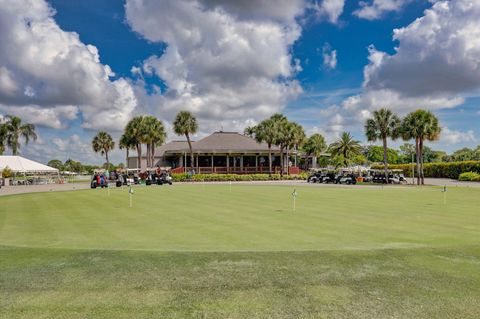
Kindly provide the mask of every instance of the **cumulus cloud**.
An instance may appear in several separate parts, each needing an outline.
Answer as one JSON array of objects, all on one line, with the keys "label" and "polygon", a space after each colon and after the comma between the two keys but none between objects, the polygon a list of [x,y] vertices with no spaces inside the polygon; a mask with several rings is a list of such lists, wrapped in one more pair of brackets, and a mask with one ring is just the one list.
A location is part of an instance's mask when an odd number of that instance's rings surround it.
[{"label": "cumulus cloud", "polygon": [[360,18],[370,20],[374,20],[382,18],[385,13],[392,12],[397,12],[401,10],[409,3],[414,0],[372,0],[371,2],[365,1],[359,1],[360,9],[355,10],[353,14]]},{"label": "cumulus cloud", "polygon": [[59,123],[63,119],[72,119],[77,113],[74,109],[78,107],[84,121],[84,127],[99,129],[115,129],[124,125],[126,119],[136,106],[136,100],[132,89],[125,79],[111,80],[114,74],[108,66],[101,64],[97,47],[83,44],[76,33],[63,31],[54,20],[54,10],[43,0],[8,1],[0,0],[0,81],[0,103],[3,112],[15,114],[22,112],[34,123],[56,128],[64,127]]},{"label": "cumulus cloud", "polygon": [[[275,1],[258,0],[245,2],[241,1],[190,0],[186,1],[150,1],[128,0],[125,5],[127,21],[133,30],[149,41],[166,43],[167,47],[163,54],[150,57],[144,61],[141,72],[146,76],[158,76],[167,85],[167,90],[161,94],[145,95],[140,87],[136,89],[143,109],[170,120],[179,110],[188,109],[198,116],[203,130],[219,129],[223,127],[232,130],[281,110],[289,100],[295,98],[302,90],[300,84],[292,78],[301,68],[298,61],[294,60],[291,54],[291,46],[301,35],[301,27],[295,20],[305,12],[306,4],[302,1],[281,1],[284,6]],[[141,77],[137,83],[141,86],[143,82]]]},{"label": "cumulus cloud", "polygon": [[334,24],[338,23],[339,18],[343,12],[345,3],[345,0],[324,0],[320,2],[316,2],[313,6],[316,13],[319,18],[326,18],[330,22]]},{"label": "cumulus cloud", "polygon": [[337,65],[337,50],[334,50],[329,43],[325,43],[322,49],[323,64],[325,68],[330,69],[335,69]]},{"label": "cumulus cloud", "polygon": [[[401,115],[419,108],[434,110],[452,108],[462,105],[468,96],[474,96],[480,89],[480,19],[480,2],[465,0],[456,1],[435,1],[430,9],[425,10],[424,15],[405,27],[394,30],[393,39],[399,43],[392,55],[381,51],[372,46],[369,47],[369,62],[364,69],[363,92],[347,98],[339,104],[337,112],[345,118],[356,119],[356,127],[360,127],[365,117],[371,110],[383,107],[391,108]],[[471,132],[459,132],[446,129],[442,134],[446,136],[443,141],[450,143],[457,141],[471,141]]]},{"label": "cumulus cloud", "polygon": [[463,131],[449,129],[448,127],[443,127],[442,129],[442,133],[440,139],[441,142],[445,142],[447,144],[456,144],[461,143],[474,142],[477,140],[476,138],[473,130]]}]

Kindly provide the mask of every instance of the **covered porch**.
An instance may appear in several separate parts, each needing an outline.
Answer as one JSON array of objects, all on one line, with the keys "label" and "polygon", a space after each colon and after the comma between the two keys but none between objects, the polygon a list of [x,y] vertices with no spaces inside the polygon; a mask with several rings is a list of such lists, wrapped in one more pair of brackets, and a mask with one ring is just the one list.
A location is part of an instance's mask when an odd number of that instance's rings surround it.
[{"label": "covered porch", "polygon": [[[195,172],[199,174],[210,174],[214,173],[225,174],[253,174],[260,173],[269,174],[269,169],[268,154],[256,153],[258,154],[238,153],[221,154],[215,153],[194,153],[194,164]],[[172,167],[175,167],[172,172],[177,173],[187,172],[191,166],[190,154],[186,152],[182,154],[172,154],[166,157],[168,161],[172,163]],[[280,173],[281,167],[281,163],[279,154],[272,154],[272,173]],[[289,170],[291,174],[298,174],[299,170],[296,166],[290,166]],[[285,157],[285,167],[289,166],[286,156]],[[286,167],[284,171],[286,172]]]}]

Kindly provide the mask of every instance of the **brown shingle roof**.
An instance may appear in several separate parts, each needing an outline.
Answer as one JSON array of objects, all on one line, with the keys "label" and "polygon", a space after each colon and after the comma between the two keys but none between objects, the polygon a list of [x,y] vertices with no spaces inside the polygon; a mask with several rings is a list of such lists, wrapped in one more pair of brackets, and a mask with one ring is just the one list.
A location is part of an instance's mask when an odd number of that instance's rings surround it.
[{"label": "brown shingle roof", "polygon": [[[196,142],[192,142],[192,147],[194,152],[205,153],[254,152],[268,152],[268,145],[265,143],[257,143],[254,139],[235,132],[223,132],[216,132]],[[188,142],[184,141],[173,141],[156,148],[155,156],[162,156],[166,153],[178,153],[189,152]],[[277,151],[280,149],[276,146],[272,145],[272,150]]]}]

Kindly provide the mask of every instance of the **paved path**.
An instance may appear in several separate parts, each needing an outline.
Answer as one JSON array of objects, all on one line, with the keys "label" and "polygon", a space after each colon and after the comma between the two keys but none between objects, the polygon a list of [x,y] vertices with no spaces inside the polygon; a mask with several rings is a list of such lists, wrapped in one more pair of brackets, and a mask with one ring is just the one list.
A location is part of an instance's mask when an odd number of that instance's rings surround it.
[{"label": "paved path", "polygon": [[2,186],[0,189],[0,196],[4,195],[8,195],[26,193],[40,192],[61,191],[69,191],[73,190],[86,189],[90,188],[89,182],[85,183],[81,183],[61,184],[36,185],[18,186]]},{"label": "paved path", "polygon": [[[5,195],[38,192],[63,191],[68,191],[86,189],[90,187],[89,183],[74,183],[70,184],[59,184],[39,185],[17,186],[5,186],[0,188],[0,196]],[[299,186],[301,185],[315,187],[360,187],[357,185],[348,185],[326,184],[308,183],[304,180],[291,180],[289,181],[244,181],[232,182],[233,184],[242,185],[280,185]],[[460,182],[456,180],[435,178],[425,178],[425,185],[442,186],[446,185],[449,187],[480,187],[480,182]],[[204,182],[207,184],[229,184],[229,182]],[[380,185],[368,185],[367,187],[383,187]],[[407,178],[410,185],[411,183],[411,178]],[[390,185],[387,187],[398,186],[400,185]],[[195,182],[194,184],[200,184],[203,182]]]}]

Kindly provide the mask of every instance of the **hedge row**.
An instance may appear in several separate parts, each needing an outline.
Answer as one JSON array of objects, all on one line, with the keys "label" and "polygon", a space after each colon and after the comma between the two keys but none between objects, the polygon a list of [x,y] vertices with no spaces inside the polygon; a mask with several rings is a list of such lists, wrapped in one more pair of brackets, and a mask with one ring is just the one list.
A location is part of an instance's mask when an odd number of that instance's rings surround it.
[{"label": "hedge row", "polygon": [[[424,173],[425,177],[458,179],[461,174],[467,172],[475,172],[480,174],[480,161],[465,161],[461,162],[435,163],[424,163]],[[412,166],[415,170],[415,176],[417,173],[415,164],[396,164],[392,165],[388,165],[390,169],[402,169],[406,177],[412,177]],[[383,165],[375,165],[371,168],[378,169],[383,169]]]},{"label": "hedge row", "polygon": [[466,172],[461,174],[460,173],[459,180],[462,181],[480,181],[480,174],[475,172]]},{"label": "hedge row", "polygon": [[184,173],[179,174],[172,174],[172,177],[175,182],[194,181],[192,182],[213,181],[258,181],[281,180],[293,180],[306,179],[308,176],[305,172],[298,175],[284,175],[283,178],[278,174],[273,174],[270,176],[267,174],[197,174],[190,177]]}]

